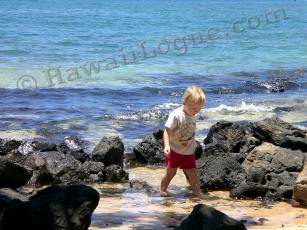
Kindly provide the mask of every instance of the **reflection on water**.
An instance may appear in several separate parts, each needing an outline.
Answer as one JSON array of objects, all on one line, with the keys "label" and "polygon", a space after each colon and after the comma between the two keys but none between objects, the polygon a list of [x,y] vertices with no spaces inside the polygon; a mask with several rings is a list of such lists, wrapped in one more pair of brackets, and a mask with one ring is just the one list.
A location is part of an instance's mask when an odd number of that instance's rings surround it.
[{"label": "reflection on water", "polygon": [[307,229],[307,209],[292,206],[285,202],[272,202],[236,200],[229,198],[229,192],[223,191],[219,191],[209,192],[213,199],[200,201],[194,198],[188,186],[182,171],[178,171],[170,186],[171,197],[163,198],[159,196],[159,184],[164,172],[164,168],[140,167],[128,169],[130,180],[137,180],[146,182],[151,189],[138,187],[131,190],[129,183],[123,184],[106,183],[95,185],[95,188],[100,192],[101,196],[99,204],[93,215],[90,230],[107,229],[113,230],[118,229],[172,229],[172,226],[178,226],[181,222],[192,210],[195,205],[199,203],[210,205],[236,219],[244,222],[248,229],[301,229],[299,230]]}]

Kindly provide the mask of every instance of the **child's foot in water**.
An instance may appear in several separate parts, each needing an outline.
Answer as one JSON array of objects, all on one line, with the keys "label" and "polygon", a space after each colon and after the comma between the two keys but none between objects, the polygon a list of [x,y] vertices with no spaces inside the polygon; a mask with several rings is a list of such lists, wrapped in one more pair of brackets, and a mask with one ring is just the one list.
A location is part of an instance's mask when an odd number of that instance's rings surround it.
[{"label": "child's foot in water", "polygon": [[206,200],[211,200],[215,198],[207,193],[203,194],[205,193],[200,193],[202,194],[195,195],[197,199]]},{"label": "child's foot in water", "polygon": [[166,191],[160,191],[160,196],[163,197],[169,197],[170,195],[170,193]]}]

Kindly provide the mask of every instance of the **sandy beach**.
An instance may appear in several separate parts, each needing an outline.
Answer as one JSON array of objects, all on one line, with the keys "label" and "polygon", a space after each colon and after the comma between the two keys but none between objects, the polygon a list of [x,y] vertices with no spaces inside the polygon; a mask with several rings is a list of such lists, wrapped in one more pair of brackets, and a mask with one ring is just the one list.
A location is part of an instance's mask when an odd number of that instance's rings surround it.
[{"label": "sandy beach", "polygon": [[217,209],[238,220],[244,220],[245,224],[248,229],[267,229],[300,230],[307,229],[307,209],[300,207],[294,207],[288,202],[276,202],[245,200],[236,200],[229,198],[229,192],[225,191],[213,191],[208,193],[214,198],[211,200],[195,200],[188,188],[183,173],[179,170],[170,186],[170,191],[173,197],[165,198],[160,198],[158,192],[159,183],[164,171],[164,168],[140,167],[128,169],[131,180],[135,180],[146,181],[151,189],[149,192],[141,189],[130,189],[128,184],[117,184],[111,183],[95,185],[94,187],[100,192],[101,196],[99,204],[92,216],[92,223],[89,229],[91,230],[106,229],[110,230],[129,229],[171,229],[170,226],[178,226],[181,222],[192,210],[195,205],[201,203],[210,205]]}]

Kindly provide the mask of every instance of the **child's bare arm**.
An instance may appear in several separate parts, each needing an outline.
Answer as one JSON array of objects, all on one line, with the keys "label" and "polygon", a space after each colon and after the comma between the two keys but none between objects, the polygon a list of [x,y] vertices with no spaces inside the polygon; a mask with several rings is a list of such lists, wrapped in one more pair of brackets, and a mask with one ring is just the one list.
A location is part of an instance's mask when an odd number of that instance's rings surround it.
[{"label": "child's bare arm", "polygon": [[166,127],[164,131],[163,139],[164,141],[164,152],[167,157],[168,157],[170,153],[170,149],[169,140],[171,130],[170,129]]}]

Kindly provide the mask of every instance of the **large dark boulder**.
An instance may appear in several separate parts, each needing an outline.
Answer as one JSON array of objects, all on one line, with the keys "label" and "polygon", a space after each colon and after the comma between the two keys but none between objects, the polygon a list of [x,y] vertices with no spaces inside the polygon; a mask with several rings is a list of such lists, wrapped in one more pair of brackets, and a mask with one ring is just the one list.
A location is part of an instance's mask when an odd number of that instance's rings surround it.
[{"label": "large dark boulder", "polygon": [[293,188],[296,178],[303,167],[304,163],[304,155],[301,151],[282,148],[266,142],[259,146],[255,147],[246,157],[242,165],[246,172],[246,177],[237,187],[232,190],[230,195],[233,197],[246,198],[255,198],[259,197],[276,200],[279,200],[284,198],[291,199],[293,192]]},{"label": "large dark boulder", "polygon": [[101,162],[106,166],[108,166],[114,164],[123,167],[124,151],[124,145],[121,139],[117,136],[114,136],[110,137],[103,137],[100,141],[95,147],[92,153],[92,159],[95,161]]},{"label": "large dark boulder", "polygon": [[208,155],[210,155],[223,152],[223,153],[232,152],[240,152],[245,154],[251,151],[255,147],[259,145],[263,142],[268,142],[278,146],[295,150],[300,150],[307,153],[307,137],[304,131],[276,117],[269,118],[253,123],[244,121],[238,122],[222,121],[218,122],[210,128],[207,137],[203,140],[206,145],[204,152]]},{"label": "large dark boulder", "polygon": [[146,136],[144,138],[141,142],[134,147],[133,151],[135,155],[137,160],[141,163],[148,164],[146,163],[153,164],[160,164],[164,162],[165,162],[164,149],[163,134],[163,130],[158,130],[158,131],[153,133],[153,134]]},{"label": "large dark boulder", "polygon": [[0,158],[0,188],[6,187],[8,188],[12,188],[14,189],[23,186],[28,182],[32,175],[32,170],[29,169],[15,163],[14,163],[2,158]]},{"label": "large dark boulder", "polygon": [[204,157],[213,156],[217,157],[222,155],[227,156],[234,157],[240,164],[244,161],[246,154],[252,150],[256,146],[262,143],[256,138],[252,136],[252,128],[253,124],[250,122],[246,122],[244,121],[238,122],[220,121],[211,127],[207,136],[204,140],[205,147],[204,150]]},{"label": "large dark boulder", "polygon": [[[270,173],[263,175],[249,175],[249,179],[242,181],[243,182],[231,191],[230,196],[236,198],[251,199],[255,199],[257,198],[273,200],[291,199],[293,192],[293,187],[295,179],[299,174],[295,172],[288,172],[286,171],[280,174],[274,173]],[[260,180],[258,179],[262,178],[260,182],[254,182]]]},{"label": "large dark boulder", "polygon": [[82,185],[72,185],[70,186],[51,186],[37,193],[37,195],[33,196],[27,204],[27,207],[30,212],[32,221],[33,229],[44,229],[49,230],[62,229],[66,229],[87,230],[91,222],[91,216],[98,204],[99,200],[99,193],[94,189],[88,186]]},{"label": "large dark boulder", "polygon": [[2,212],[0,212],[0,229],[3,230],[10,230],[29,229],[33,229],[30,221],[31,217],[27,209],[26,204],[19,200],[13,200],[7,204]]},{"label": "large dark boulder", "polygon": [[228,216],[220,211],[213,208],[213,207],[202,204],[196,204],[198,205],[194,206],[193,210],[189,216],[184,220],[183,221],[179,227],[175,228],[177,230],[246,230],[246,228],[243,223],[240,222]]},{"label": "large dark boulder", "polygon": [[[44,159],[46,163],[45,166],[46,170],[55,178],[59,178],[65,174],[70,171],[78,171],[81,165],[81,163],[74,158],[74,157],[70,155],[66,155],[58,152],[53,151],[55,152],[48,152],[38,153],[38,155]],[[79,180],[71,178],[73,179],[70,181],[76,182]]]},{"label": "large dark boulder", "polygon": [[0,230],[17,230],[21,229],[42,230],[40,229],[53,230],[63,229],[85,230],[89,227],[91,220],[91,216],[98,204],[99,200],[99,193],[93,188],[83,185],[74,185],[70,186],[52,186],[40,191],[29,199],[13,191],[6,190],[6,191],[0,190],[0,202],[1,206],[0,213]]},{"label": "large dark boulder", "polygon": [[[30,229],[30,216],[26,208],[25,202],[29,201],[29,197],[25,195],[23,195],[19,193],[14,190],[7,188],[1,188],[0,191],[0,229],[8,229],[12,230],[23,229]],[[16,217],[18,217],[18,221],[16,221]]]},{"label": "large dark boulder", "polygon": [[222,154],[218,156],[211,155],[203,157],[197,161],[198,174],[200,179],[200,185],[202,189],[229,189],[233,188],[237,185],[244,179],[246,175],[245,171],[236,158],[226,154]]},{"label": "large dark boulder", "polygon": [[[228,152],[240,152],[240,148],[241,148],[244,137],[246,135],[250,134],[252,129],[252,123],[248,122],[236,122],[220,121],[211,127],[206,138],[204,140],[204,144],[209,145],[207,144],[212,144],[211,147],[212,149],[212,145],[216,145],[219,150],[219,151]],[[207,151],[211,155],[210,153],[213,151]],[[206,151],[207,147],[206,149],[205,147],[205,153]]]},{"label": "large dark boulder", "polygon": [[304,161],[304,154],[299,150],[293,150],[279,147],[269,143],[265,142],[255,148],[248,154],[243,163],[242,166],[248,171],[255,167],[261,167],[264,173],[269,172],[281,173],[284,171],[295,172],[299,172],[303,169]]},{"label": "large dark boulder", "polygon": [[307,158],[306,145],[307,141],[306,132],[275,117],[256,122],[234,122],[222,121],[217,123],[210,128],[208,135],[204,140],[205,145],[204,154],[204,159],[199,160],[199,173],[202,188],[216,189],[215,188],[231,189],[231,197],[250,198],[255,198],[260,197],[273,200],[288,199],[292,198],[294,183],[296,178],[303,167],[303,163]]},{"label": "large dark boulder", "polygon": [[269,118],[255,123],[253,127],[253,132],[255,137],[262,141],[269,142],[275,145],[294,150],[300,150],[307,153],[307,137],[304,131],[300,129],[295,127],[288,123],[283,121],[276,117],[274,118]]},{"label": "large dark boulder", "polygon": [[[21,164],[33,170],[33,175],[29,182],[34,185],[38,187],[44,185],[57,184],[62,183],[67,184],[80,182],[80,174],[83,173],[79,170],[82,163],[75,159],[72,155],[68,154],[64,154],[59,152],[53,151],[46,152],[36,152],[26,156],[18,153],[16,154],[9,154],[5,156],[8,159],[17,161]],[[74,171],[75,173],[70,172]]]},{"label": "large dark boulder", "polygon": [[[30,222],[30,216],[28,211],[27,210],[25,202],[29,201],[29,197],[25,195],[23,195],[19,193],[14,190],[7,188],[1,188],[0,191],[0,229],[3,230],[7,229],[11,230],[24,229],[31,229]],[[16,221],[16,218],[18,218],[18,221]]]}]

